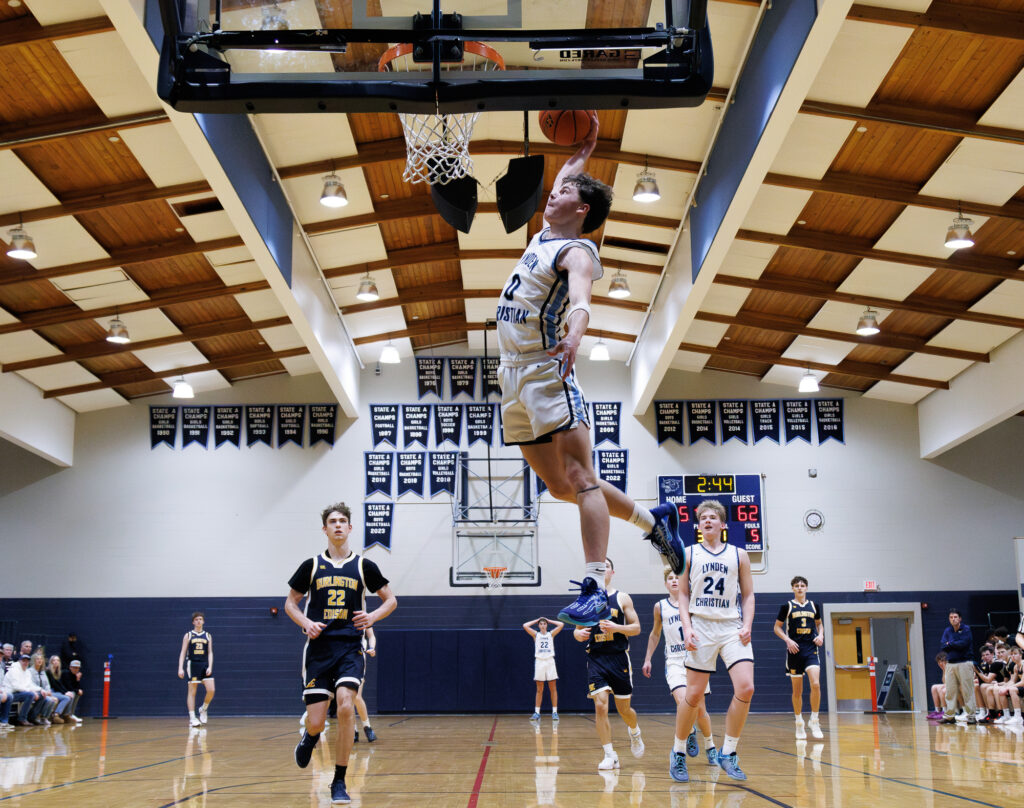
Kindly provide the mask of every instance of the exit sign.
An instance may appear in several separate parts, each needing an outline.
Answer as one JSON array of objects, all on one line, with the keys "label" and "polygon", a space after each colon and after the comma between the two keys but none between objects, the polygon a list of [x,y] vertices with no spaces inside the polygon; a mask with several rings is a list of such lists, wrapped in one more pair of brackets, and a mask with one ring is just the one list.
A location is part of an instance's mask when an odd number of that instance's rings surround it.
[{"label": "exit sign", "polygon": [[863,584],[863,591],[868,592],[874,592],[879,590],[878,586],[877,581],[873,580],[865,580]]}]

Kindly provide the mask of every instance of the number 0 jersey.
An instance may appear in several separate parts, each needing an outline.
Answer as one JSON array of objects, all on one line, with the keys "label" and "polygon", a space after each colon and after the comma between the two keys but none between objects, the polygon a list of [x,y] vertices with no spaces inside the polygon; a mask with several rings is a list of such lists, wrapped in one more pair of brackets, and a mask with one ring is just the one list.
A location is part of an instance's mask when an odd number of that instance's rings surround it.
[{"label": "number 0 jersey", "polygon": [[689,575],[690,596],[689,613],[713,620],[730,620],[740,616],[738,576],[739,570],[739,552],[737,546],[727,544],[721,547],[717,553],[710,552],[702,542],[692,545],[691,565]]},{"label": "number 0 jersey", "polygon": [[569,239],[552,237],[546,227],[535,235],[507,281],[499,298],[496,315],[499,350],[503,360],[514,361],[525,355],[539,355],[556,345],[563,335],[564,327],[563,318],[568,308],[569,294],[568,273],[558,267],[558,262],[565,251],[574,246],[582,247],[590,256],[594,281],[603,275],[596,245],[587,238]]},{"label": "number 0 jersey", "polygon": [[320,635],[310,642],[314,644],[331,639],[349,638],[358,641],[364,633],[351,623],[354,612],[365,609],[365,591],[376,592],[388,583],[374,562],[352,552],[344,559],[334,562],[326,552],[304,562],[289,580],[289,586],[294,590],[307,595],[304,613],[308,619],[328,625]]}]

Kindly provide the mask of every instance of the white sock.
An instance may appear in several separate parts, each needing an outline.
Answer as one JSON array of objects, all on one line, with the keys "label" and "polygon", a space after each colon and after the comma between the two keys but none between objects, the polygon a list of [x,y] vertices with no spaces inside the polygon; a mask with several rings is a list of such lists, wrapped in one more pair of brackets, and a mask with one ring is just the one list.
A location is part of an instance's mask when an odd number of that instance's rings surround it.
[{"label": "white sock", "polygon": [[364,722],[363,723],[364,728],[371,728],[371,725],[369,721],[368,720]]},{"label": "white sock", "polygon": [[795,714],[794,716],[796,724],[797,723],[803,723],[803,719],[802,714]]},{"label": "white sock", "polygon": [[673,744],[673,752],[680,753],[685,753],[686,744],[686,740],[675,737]]},{"label": "white sock", "polygon": [[584,577],[591,577],[597,582],[600,589],[605,589],[605,582],[606,564],[603,562],[586,562]]},{"label": "white sock", "polygon": [[655,521],[650,511],[635,502],[633,511],[628,520],[630,523],[638,527],[646,533],[650,533],[654,529]]},{"label": "white sock", "polygon": [[629,733],[632,737],[636,737],[640,735],[641,731],[638,724],[635,728],[628,728]]},{"label": "white sock", "polygon": [[704,746],[705,750],[714,748],[715,746],[713,735],[704,736]]},{"label": "white sock", "polygon": [[608,743],[603,745],[602,747],[606,756],[610,757],[610,756],[614,755],[614,752],[612,743]]},{"label": "white sock", "polygon": [[555,715],[558,713],[557,708],[552,708],[552,714]]},{"label": "white sock", "polygon": [[810,720],[816,722],[819,720],[818,713],[817,711],[812,711],[810,714]]},{"label": "white sock", "polygon": [[735,752],[739,738],[725,735],[721,751],[723,755],[729,755]]}]

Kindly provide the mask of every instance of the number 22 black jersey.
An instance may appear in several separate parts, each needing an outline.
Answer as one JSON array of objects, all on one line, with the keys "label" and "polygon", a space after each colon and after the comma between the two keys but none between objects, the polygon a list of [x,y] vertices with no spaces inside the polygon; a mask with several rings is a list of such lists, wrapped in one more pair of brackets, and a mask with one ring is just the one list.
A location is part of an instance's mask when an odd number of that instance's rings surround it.
[{"label": "number 22 black jersey", "polygon": [[374,593],[389,583],[374,562],[352,552],[345,559],[335,561],[325,552],[315,557],[305,560],[289,581],[289,586],[294,590],[307,595],[304,613],[308,619],[328,625],[321,634],[310,642],[314,644],[331,639],[349,638],[358,640],[364,633],[353,625],[352,618],[355,611],[365,610],[365,595],[367,591]]}]

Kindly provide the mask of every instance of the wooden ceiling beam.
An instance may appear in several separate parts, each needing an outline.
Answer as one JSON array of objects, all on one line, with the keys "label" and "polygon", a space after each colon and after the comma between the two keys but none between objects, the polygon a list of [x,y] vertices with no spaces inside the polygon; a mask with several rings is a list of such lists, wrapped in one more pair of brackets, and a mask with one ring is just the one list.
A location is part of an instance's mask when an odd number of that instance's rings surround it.
[{"label": "wooden ceiling beam", "polygon": [[905,27],[939,29],[980,36],[1024,41],[1024,19],[1019,12],[1002,11],[983,7],[976,4],[966,5],[934,0],[925,12],[915,12],[892,8],[883,8],[866,4],[854,4],[848,12],[847,19]]},{"label": "wooden ceiling beam", "polygon": [[[487,289],[464,289],[459,281],[448,281],[406,288],[399,290],[397,297],[386,298],[372,302],[359,303],[341,307],[342,315],[353,314],[393,307],[457,299],[497,299],[501,292],[501,288]],[[592,303],[643,312],[647,310],[648,304],[641,301],[611,298],[606,296],[592,295]]]},{"label": "wooden ceiling beam", "polygon": [[23,16],[0,23],[0,50],[40,42],[49,42],[94,34],[110,32],[115,30],[113,23],[105,16],[76,20],[42,27],[32,16]]},{"label": "wooden ceiling beam", "polygon": [[735,316],[722,315],[698,310],[694,319],[732,326],[752,328],[769,331],[899,350],[987,363],[991,360],[989,354],[934,346],[919,338],[887,333],[883,328],[882,332],[873,336],[862,336],[852,332],[840,332],[808,327],[803,321],[783,316],[744,311]]},{"label": "wooden ceiling beam", "polygon": [[963,320],[1024,330],[1024,319],[971,311],[962,306],[937,300],[928,301],[910,298],[901,301],[865,295],[840,292],[827,283],[804,278],[750,278],[720,274],[714,278],[714,283],[741,288],[784,293],[816,299],[850,303],[860,306],[906,311],[955,320]]}]

